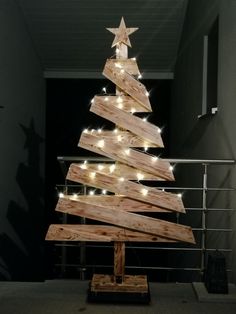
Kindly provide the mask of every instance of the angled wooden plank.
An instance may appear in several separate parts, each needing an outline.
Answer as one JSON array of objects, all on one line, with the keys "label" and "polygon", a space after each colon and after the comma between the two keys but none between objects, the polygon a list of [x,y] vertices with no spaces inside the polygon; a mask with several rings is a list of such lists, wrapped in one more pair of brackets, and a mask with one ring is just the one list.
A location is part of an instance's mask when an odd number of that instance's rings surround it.
[{"label": "angled wooden plank", "polygon": [[114,193],[127,196],[128,197],[146,202],[166,209],[175,211],[180,212],[185,212],[182,200],[175,194],[163,191],[137,183],[131,181],[125,180],[122,178],[104,174],[97,172],[92,172],[86,169],[82,169],[78,164],[71,164],[66,178],[71,181],[78,182],[101,189],[105,189]]},{"label": "angled wooden plank", "polygon": [[110,59],[110,62],[114,64],[112,65],[119,70],[123,69],[131,75],[137,76],[141,74],[140,73],[136,60],[134,58],[130,58],[128,59]]},{"label": "angled wooden plank", "polygon": [[53,241],[81,241],[104,242],[122,241],[133,242],[176,242],[176,241],[165,238],[131,230],[114,226],[100,225],[85,225],[55,224],[50,225],[46,236],[46,240]]},{"label": "angled wooden plank", "polygon": [[151,110],[151,107],[148,96],[148,93],[145,86],[141,83],[135,79],[123,69],[119,69],[115,66],[111,60],[112,59],[107,59],[104,70],[103,71],[103,75],[106,77],[126,93],[132,97],[138,102],[146,108]]},{"label": "angled wooden plank", "polygon": [[101,98],[101,101],[106,102],[107,100],[111,104],[127,112],[151,112],[152,110],[153,109],[148,109],[143,106],[130,96],[121,94],[122,95],[115,95],[117,96],[111,95],[106,95],[100,96],[102,95],[97,95],[97,97]]},{"label": "angled wooden plank", "polygon": [[151,147],[156,148],[154,147],[159,147],[159,145],[149,142],[130,132],[121,130],[121,129],[116,128],[112,131],[104,130],[101,129],[97,130],[85,130],[83,131],[87,133],[91,133],[95,136],[99,137],[99,138],[104,140],[108,143],[119,143],[123,146],[130,147],[139,147],[143,148],[147,147]]},{"label": "angled wooden plank", "polygon": [[[127,180],[131,180],[140,181],[144,180],[147,181],[156,181],[157,177],[156,176],[149,173],[143,171],[139,171],[136,169],[125,164],[116,162],[117,163],[88,163],[86,164],[82,163],[78,164],[81,168],[86,168],[91,171],[98,171],[101,173],[108,174],[113,173],[113,175],[119,177],[123,177]],[[163,180],[160,178],[158,178],[158,180]]]},{"label": "angled wooden plank", "polygon": [[83,206],[83,202],[90,205],[91,206],[99,204],[99,206],[108,208],[112,208],[118,210],[122,210],[132,212],[161,212],[168,213],[172,212],[172,211],[144,202],[139,200],[135,200],[124,196],[122,195],[105,195],[101,194],[99,195],[64,195],[63,197],[67,199],[71,199],[75,201],[79,200],[78,205],[79,206]]},{"label": "angled wooden plank", "polygon": [[128,150],[121,145],[117,143],[117,144],[110,143],[106,146],[106,142],[101,140],[97,137],[92,134],[83,132],[81,135],[80,140],[78,145],[83,148],[102,155],[128,165],[135,168],[139,171],[143,171],[152,174],[157,179],[173,181],[174,177],[169,162],[159,159],[154,158],[151,156],[142,152],[132,149],[128,149]]},{"label": "angled wooden plank", "polygon": [[92,104],[90,108],[90,111],[114,123],[120,127],[130,131],[134,134],[137,135],[145,141],[153,143],[157,145],[157,147],[164,147],[162,139],[160,133],[160,128],[155,125],[143,120],[142,118],[135,116],[120,109],[108,103],[110,101],[104,102],[98,97],[96,95]]},{"label": "angled wooden plank", "polygon": [[56,210],[62,212],[87,218],[92,219],[133,230],[167,238],[171,240],[183,241],[184,242],[195,243],[191,228],[187,226],[177,224],[158,219],[156,219],[136,214],[128,212],[102,208],[97,205],[92,206],[84,204],[83,209],[77,207],[78,202],[76,201],[60,198],[57,203]]}]

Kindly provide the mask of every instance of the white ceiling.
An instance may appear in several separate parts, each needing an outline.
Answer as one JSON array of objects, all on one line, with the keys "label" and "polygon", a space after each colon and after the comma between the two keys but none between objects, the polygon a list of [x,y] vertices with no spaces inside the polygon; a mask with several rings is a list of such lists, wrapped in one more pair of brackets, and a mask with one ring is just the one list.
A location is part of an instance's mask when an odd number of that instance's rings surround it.
[{"label": "white ceiling", "polygon": [[104,28],[109,27],[118,27],[122,16],[124,16],[127,27],[139,27],[139,30],[130,36],[132,47],[129,51],[130,56],[137,56],[140,70],[148,77],[163,75],[167,77],[172,73],[182,29],[187,4],[187,0],[16,0],[21,8],[27,25],[37,51],[45,70],[46,76],[64,77],[68,76],[89,77],[97,77],[102,71],[106,59],[113,55],[115,51],[111,47],[114,36]]}]

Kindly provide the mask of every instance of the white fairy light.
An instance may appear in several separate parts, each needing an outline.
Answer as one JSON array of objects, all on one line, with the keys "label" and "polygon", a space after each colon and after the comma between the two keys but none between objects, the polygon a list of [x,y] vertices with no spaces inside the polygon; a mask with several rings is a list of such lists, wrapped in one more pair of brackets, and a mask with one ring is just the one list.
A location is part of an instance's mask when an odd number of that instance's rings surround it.
[{"label": "white fairy light", "polygon": [[97,172],[91,172],[89,175],[91,179],[95,179],[96,173]]},{"label": "white fairy light", "polygon": [[138,76],[138,79],[142,79],[142,75],[140,73]]},{"label": "white fairy light", "polygon": [[59,194],[59,198],[63,198],[64,197],[64,193],[60,192]]},{"label": "white fairy light", "polygon": [[123,68],[122,67],[120,63],[115,63],[115,67],[119,68]]},{"label": "white fairy light", "polygon": [[105,144],[105,142],[102,138],[102,140],[100,140],[97,142],[97,146],[100,148],[103,148]]},{"label": "white fairy light", "polygon": [[170,171],[173,171],[174,167],[171,165],[169,168]]},{"label": "white fairy light", "polygon": [[158,158],[157,156],[153,156],[152,159],[153,162],[155,162],[159,159]]},{"label": "white fairy light", "polygon": [[159,129],[157,130],[159,134],[162,132],[161,128],[157,128]]},{"label": "white fairy light", "polygon": [[150,94],[147,90],[145,94],[147,96],[147,98]]},{"label": "white fairy light", "polygon": [[136,111],[135,108],[131,108],[131,112],[133,115]]},{"label": "white fairy light", "polygon": [[118,106],[119,109],[122,109],[123,108],[123,104],[121,103],[119,103]]},{"label": "white fairy light", "polygon": [[119,180],[119,181],[123,182],[125,180],[124,177],[120,177]]},{"label": "white fairy light", "polygon": [[129,155],[130,153],[130,149],[125,149],[124,151],[126,155]]},{"label": "white fairy light", "polygon": [[98,133],[101,133],[102,131],[102,129],[100,127],[98,130]]},{"label": "white fairy light", "polygon": [[123,100],[121,96],[118,96],[117,100],[115,100],[119,103],[124,101]]},{"label": "white fairy light", "polygon": [[102,90],[105,94],[106,92],[106,87],[103,87]]},{"label": "white fairy light", "polygon": [[110,169],[110,173],[114,172],[114,171],[116,167],[115,163],[114,165],[113,163],[111,166],[110,164],[109,171]]},{"label": "white fairy light", "polygon": [[118,135],[117,137],[117,141],[120,142],[122,139],[121,135]]},{"label": "white fairy light", "polygon": [[118,133],[118,129],[116,127],[113,131],[114,133]]},{"label": "white fairy light", "polygon": [[132,61],[136,61],[136,57],[134,57],[130,59],[134,60]]},{"label": "white fairy light", "polygon": [[137,178],[139,181],[144,179],[144,175],[141,173],[137,173]]},{"label": "white fairy light", "polygon": [[116,48],[116,53],[119,53],[120,51],[120,49],[118,48]]},{"label": "white fairy light", "polygon": [[87,134],[88,133],[88,129],[87,128],[82,131]]},{"label": "white fairy light", "polygon": [[90,190],[89,193],[89,195],[94,195],[95,194],[94,190]]},{"label": "white fairy light", "polygon": [[94,98],[92,98],[91,103],[94,103]]},{"label": "white fairy light", "polygon": [[148,151],[148,147],[146,145],[144,148],[145,153],[146,152]]},{"label": "white fairy light", "polygon": [[104,100],[107,101],[110,99],[107,97],[106,96]]},{"label": "white fairy light", "polygon": [[78,196],[75,192],[73,195],[74,198],[77,198]]},{"label": "white fairy light", "polygon": [[104,165],[100,164],[96,167],[98,167],[98,170],[103,170],[104,169]]},{"label": "white fairy light", "polygon": [[83,169],[87,169],[87,160],[85,160],[83,164],[80,165],[80,168]]},{"label": "white fairy light", "polygon": [[120,72],[121,73],[123,74],[125,71],[124,69],[121,69]]},{"label": "white fairy light", "polygon": [[102,192],[103,195],[106,195],[107,194],[107,190],[103,189]]},{"label": "white fairy light", "polygon": [[141,192],[145,197],[148,193],[148,190],[144,188],[141,190]]},{"label": "white fairy light", "polygon": [[145,117],[141,119],[145,122],[147,122],[147,117]]},{"label": "white fairy light", "polygon": [[182,193],[178,193],[177,196],[180,198],[182,198]]}]

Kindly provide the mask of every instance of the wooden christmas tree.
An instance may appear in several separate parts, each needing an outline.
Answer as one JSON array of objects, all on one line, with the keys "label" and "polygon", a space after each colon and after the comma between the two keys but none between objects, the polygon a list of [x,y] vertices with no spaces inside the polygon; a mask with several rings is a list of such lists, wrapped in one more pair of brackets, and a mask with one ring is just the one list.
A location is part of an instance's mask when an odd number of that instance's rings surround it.
[{"label": "wooden christmas tree", "polygon": [[[145,152],[146,147],[154,147],[159,148],[163,147],[160,128],[133,114],[137,112],[152,112],[147,90],[139,80],[140,74],[135,58],[128,58],[128,46],[131,47],[129,36],[138,28],[127,28],[122,17],[119,28],[107,28],[116,36],[111,46],[116,48],[116,57],[107,60],[103,72],[104,76],[116,85],[116,95],[98,95],[93,98],[90,111],[104,118],[113,122],[115,126],[114,130],[84,130],[79,141],[79,146],[88,150],[110,158],[115,161],[111,163],[95,163],[71,164],[67,175],[67,179],[100,189],[103,193],[99,195],[64,196],[58,200],[56,210],[61,212],[84,217],[107,223],[106,225],[51,225],[46,236],[46,240],[77,241],[95,241],[114,242],[114,276],[94,274],[91,284],[91,291],[95,293],[100,292],[118,292],[148,293],[147,276],[131,276],[125,275],[125,242],[171,242],[182,241],[190,243],[194,243],[193,233],[190,227],[138,214],[138,212],[185,212],[181,197],[179,195],[167,192],[143,184],[139,181],[160,180],[174,180],[171,165],[166,161]],[[109,190],[109,195],[104,194]]]}]

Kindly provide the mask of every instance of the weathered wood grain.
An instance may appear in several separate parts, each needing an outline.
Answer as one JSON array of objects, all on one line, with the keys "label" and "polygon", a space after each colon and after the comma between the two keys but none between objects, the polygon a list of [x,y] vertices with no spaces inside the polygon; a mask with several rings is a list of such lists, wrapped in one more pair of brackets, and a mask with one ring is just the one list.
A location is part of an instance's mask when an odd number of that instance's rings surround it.
[{"label": "weathered wood grain", "polygon": [[119,281],[121,280],[123,283],[125,271],[125,243],[120,241],[115,241],[114,244],[114,275],[118,280]]},{"label": "weathered wood grain", "polygon": [[140,200],[172,211],[185,212],[182,200],[175,194],[169,192],[165,192],[142,184],[131,181],[126,180],[110,175],[103,174],[98,172],[91,172],[87,169],[83,169],[77,164],[71,164],[66,178],[72,181],[82,183],[85,185],[92,186],[101,189],[105,189],[109,191],[120,195],[124,195],[130,198]]},{"label": "weathered wood grain", "polygon": [[125,92],[146,108],[151,110],[151,107],[147,93],[146,87],[141,83],[135,79],[128,73],[125,70],[123,73],[122,69],[118,69],[113,63],[111,59],[107,59],[104,70],[103,71],[103,75],[106,77]]},{"label": "weathered wood grain", "polygon": [[76,241],[109,242],[117,241],[136,242],[176,242],[176,241],[161,237],[159,237],[148,234],[114,226],[102,225],[92,225],[58,224],[50,224],[46,237],[46,240],[51,241]]},{"label": "weathered wood grain", "polygon": [[143,171],[151,174],[156,177],[157,180],[161,179],[162,180],[174,181],[173,173],[170,167],[170,163],[161,159],[155,160],[154,161],[153,157],[140,151],[135,150],[130,148],[127,155],[127,148],[117,143],[117,144],[110,143],[107,146],[105,140],[103,145],[101,145],[100,139],[92,134],[87,133],[83,132],[81,135],[80,140],[78,145],[83,148],[102,155],[128,165],[135,168],[139,171]]},{"label": "weathered wood grain", "polygon": [[162,220],[148,217],[120,210],[108,209],[95,205],[92,207],[84,203],[83,209],[77,207],[78,201],[69,200],[69,199],[60,198],[57,203],[56,210],[57,211],[73,215],[76,215],[87,218],[97,220],[117,226],[127,228],[136,231],[138,231],[157,236],[163,237],[168,239],[173,240],[181,241],[191,243],[195,243],[191,228],[187,226],[185,226]]},{"label": "weathered wood grain", "polygon": [[95,96],[92,104],[90,108],[90,111],[114,123],[120,127],[130,131],[134,134],[139,136],[143,141],[147,141],[147,147],[149,143],[153,143],[157,145],[157,147],[164,147],[162,139],[160,133],[160,129],[155,125],[143,120],[142,118],[135,116],[120,109],[108,103],[110,101],[104,102],[100,100],[99,96]]},{"label": "weathered wood grain", "polygon": [[119,70],[123,69],[122,68],[131,75],[138,76],[136,75],[140,75],[140,73],[136,60],[132,58],[127,59],[121,58],[123,59],[110,59],[110,62],[114,64],[112,65]]},{"label": "weathered wood grain", "polygon": [[119,144],[125,147],[139,147],[143,148],[148,147],[160,147],[157,144],[144,140],[138,136],[128,131],[124,131],[118,128],[117,128],[112,131],[106,130],[87,130],[87,128],[84,132],[93,134],[93,135],[98,137],[106,141],[106,143],[121,143]]},{"label": "weathered wood grain", "polygon": [[103,102],[106,101],[115,106],[127,112],[151,112],[152,110],[153,109],[148,109],[143,106],[130,96],[129,95],[119,94],[115,95],[117,96],[111,95],[104,95],[106,96],[97,95]]},{"label": "weathered wood grain", "polygon": [[76,201],[78,200],[78,206],[82,206],[83,208],[83,203],[85,203],[91,206],[99,204],[99,206],[107,208],[112,208],[118,210],[122,210],[132,212],[161,212],[168,213],[172,212],[172,211],[144,202],[139,200],[135,200],[121,195],[105,195],[102,194],[98,195],[64,195],[64,198],[69,199]]}]

